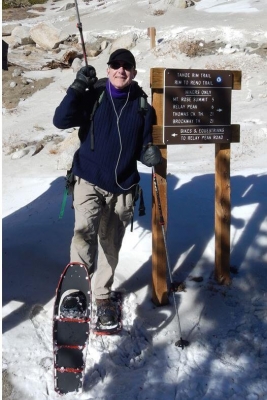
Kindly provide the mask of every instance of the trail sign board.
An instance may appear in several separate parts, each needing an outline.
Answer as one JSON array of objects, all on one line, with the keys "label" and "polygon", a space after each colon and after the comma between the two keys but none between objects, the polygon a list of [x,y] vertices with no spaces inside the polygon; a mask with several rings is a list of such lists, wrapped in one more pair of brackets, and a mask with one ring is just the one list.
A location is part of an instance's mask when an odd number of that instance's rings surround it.
[{"label": "trail sign board", "polygon": [[166,69],[164,75],[164,129],[163,140],[166,145],[175,144],[216,143],[229,143],[231,138],[231,93],[233,85],[233,75],[228,71],[222,70],[170,69]]}]

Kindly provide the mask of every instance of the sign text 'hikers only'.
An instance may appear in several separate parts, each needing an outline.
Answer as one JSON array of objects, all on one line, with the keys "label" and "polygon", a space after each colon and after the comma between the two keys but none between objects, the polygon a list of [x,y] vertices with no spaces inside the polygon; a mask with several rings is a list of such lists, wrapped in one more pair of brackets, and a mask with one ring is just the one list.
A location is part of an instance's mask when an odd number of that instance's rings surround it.
[{"label": "sign text 'hikers only'", "polygon": [[174,144],[216,143],[227,143],[231,142],[231,93],[233,85],[233,75],[229,71],[221,70],[200,70],[166,69],[164,76],[164,143],[169,145]]}]

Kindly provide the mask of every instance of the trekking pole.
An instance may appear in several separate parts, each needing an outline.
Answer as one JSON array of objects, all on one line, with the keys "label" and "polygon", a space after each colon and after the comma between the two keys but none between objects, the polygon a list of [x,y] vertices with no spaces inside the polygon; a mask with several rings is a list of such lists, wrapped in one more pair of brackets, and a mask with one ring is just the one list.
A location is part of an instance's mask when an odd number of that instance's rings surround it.
[{"label": "trekking pole", "polygon": [[[167,263],[168,270],[171,284],[171,288],[172,287],[174,286],[172,276],[167,246],[166,236],[165,229],[164,227],[165,223],[162,211],[161,202],[160,200],[158,184],[154,167],[152,169],[154,186],[157,199],[158,206],[159,212],[159,222],[161,226],[162,230],[163,237]],[[180,320],[178,311],[178,307],[176,301],[174,290],[170,290],[172,291],[175,309],[176,314],[178,323],[178,330],[180,338],[175,344],[175,345],[184,349],[184,347],[188,346],[189,342],[186,340],[182,339],[182,334]]]},{"label": "trekking pole", "polygon": [[82,28],[82,24],[80,20],[80,18],[78,6],[77,0],[75,0],[75,4],[77,16],[78,21],[77,26],[78,30],[79,29],[81,41],[82,47],[85,63],[86,66],[88,66],[86,51],[85,46],[83,35]]}]

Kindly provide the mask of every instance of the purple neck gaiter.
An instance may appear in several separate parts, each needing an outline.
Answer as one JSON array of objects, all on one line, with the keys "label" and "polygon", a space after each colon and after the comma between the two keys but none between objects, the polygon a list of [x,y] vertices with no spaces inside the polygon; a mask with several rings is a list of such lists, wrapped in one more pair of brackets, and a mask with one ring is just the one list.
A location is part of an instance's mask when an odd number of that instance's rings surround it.
[{"label": "purple neck gaiter", "polygon": [[130,85],[122,89],[117,89],[110,83],[109,78],[106,83],[106,88],[108,92],[111,96],[113,98],[126,98],[130,90]]}]

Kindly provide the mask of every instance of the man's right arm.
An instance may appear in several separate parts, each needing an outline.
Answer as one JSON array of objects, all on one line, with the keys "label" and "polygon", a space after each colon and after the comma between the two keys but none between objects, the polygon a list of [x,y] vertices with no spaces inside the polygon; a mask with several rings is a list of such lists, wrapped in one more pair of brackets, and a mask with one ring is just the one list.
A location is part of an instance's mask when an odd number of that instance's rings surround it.
[{"label": "man's right arm", "polygon": [[67,91],[67,93],[58,107],[56,108],[53,120],[53,124],[60,129],[64,129],[81,126],[85,122],[86,118],[86,112],[85,107],[88,107],[90,100],[90,90],[97,81],[95,69],[91,66],[86,66],[81,68],[78,72],[74,81],[70,86]]},{"label": "man's right arm", "polygon": [[77,93],[70,87],[69,87],[65,96],[59,105],[56,109],[53,119],[53,123],[56,128],[61,129],[67,129],[72,127],[76,127],[80,126],[83,122],[84,109],[83,105],[86,100],[77,95]]}]

